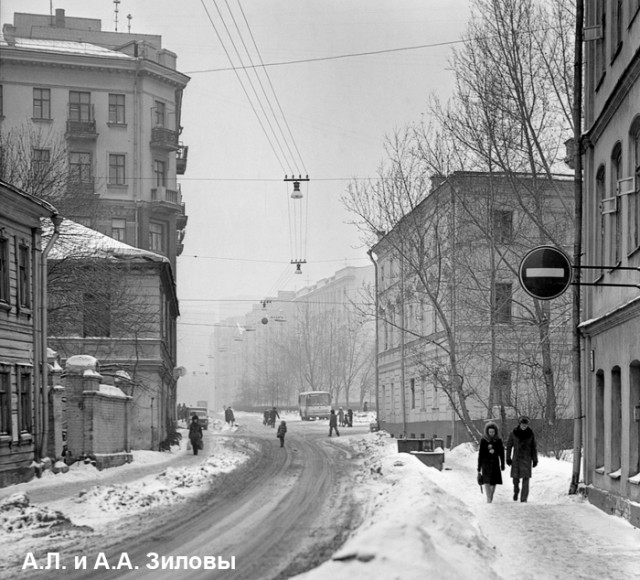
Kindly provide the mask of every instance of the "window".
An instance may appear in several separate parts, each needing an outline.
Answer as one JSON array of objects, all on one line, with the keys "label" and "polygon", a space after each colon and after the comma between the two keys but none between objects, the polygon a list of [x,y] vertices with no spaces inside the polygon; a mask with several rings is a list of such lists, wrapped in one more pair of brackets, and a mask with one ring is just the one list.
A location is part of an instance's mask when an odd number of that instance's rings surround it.
[{"label": "window", "polygon": [[92,162],[91,153],[83,152],[71,152],[69,164],[70,178],[71,182],[78,184],[89,184],[92,180],[92,168],[91,170]]},{"label": "window", "polygon": [[629,218],[630,222],[629,233],[629,251],[632,252],[640,246],[640,192],[638,191],[640,188],[640,120],[637,120],[631,134],[631,154],[633,173],[635,180],[635,192],[629,196]]},{"label": "window", "polygon": [[18,384],[18,424],[20,433],[30,433],[32,430],[32,417],[31,392],[32,388],[31,381],[31,368],[27,367],[19,366],[17,374]]},{"label": "window", "polygon": [[108,123],[123,125],[126,122],[125,113],[125,95],[121,94],[109,94],[108,111]]},{"label": "window", "polygon": [[611,370],[611,383],[610,430],[611,444],[610,453],[610,472],[615,472],[620,469],[621,465],[622,426],[622,402],[621,379],[621,368],[617,366]]},{"label": "window", "polygon": [[164,161],[154,160],[154,169],[155,183],[157,187],[166,185],[166,165]]},{"label": "window", "polygon": [[97,294],[85,293],[83,296],[83,337],[110,337],[110,322],[111,300],[109,294]]},{"label": "window", "polygon": [[595,405],[595,468],[604,470],[605,456],[605,384],[603,371],[599,370],[596,374]]},{"label": "window", "polygon": [[125,174],[125,154],[109,154],[109,185],[126,185]]},{"label": "window", "polygon": [[151,222],[149,225],[149,248],[151,251],[163,253],[164,251],[164,235],[163,228],[162,224]]},{"label": "window", "polygon": [[411,409],[415,409],[416,405],[415,388],[415,379],[411,377],[410,382],[411,402]]},{"label": "window", "polygon": [[512,283],[503,283],[497,282],[494,287],[493,306],[494,310],[495,322],[499,324],[503,324],[510,323],[512,319]]},{"label": "window", "polygon": [[599,223],[597,224],[595,253],[596,259],[596,265],[603,266],[605,257],[605,224],[604,201],[606,196],[605,175],[605,170],[604,166],[600,166],[596,175],[596,182],[595,187],[597,208],[598,206],[600,208],[599,215]]},{"label": "window", "polygon": [[635,416],[636,410],[636,405],[640,404],[640,362],[636,360],[631,363],[630,368],[630,373],[629,408],[629,423],[630,427],[629,442],[629,476],[637,475],[640,471],[640,423]]},{"label": "window", "polygon": [[112,219],[111,232],[111,237],[118,241],[125,242],[126,227],[126,223],[125,219],[114,218]]},{"label": "window", "polygon": [[594,71],[594,77],[596,80],[596,88],[597,88],[606,70],[606,25],[605,0],[596,0],[595,5],[595,11],[596,25],[600,26],[601,33],[599,37],[595,42],[595,51],[596,53],[594,61],[595,70]]},{"label": "window", "polygon": [[613,25],[612,29],[611,48],[611,55],[612,61],[616,57],[622,43],[623,25],[623,0],[614,0],[613,5],[613,16],[612,21]]},{"label": "window", "polygon": [[33,91],[33,119],[51,120],[51,98],[50,89],[34,88]]},{"label": "window", "polygon": [[11,380],[10,367],[5,365],[0,365],[0,435],[6,435],[10,434],[11,428],[10,422],[11,418],[11,390],[10,392]]},{"label": "window", "polygon": [[512,406],[512,384],[511,371],[507,369],[496,369],[493,376],[491,397],[492,401],[492,406],[508,407]]},{"label": "window", "polygon": [[610,261],[611,265],[617,265],[620,261],[621,245],[620,241],[621,235],[621,222],[620,199],[618,196],[618,181],[622,179],[622,148],[619,142],[614,149],[611,160],[612,164],[611,179],[612,180],[611,189],[613,199],[613,210],[609,215],[609,241],[610,245],[609,252]]},{"label": "window", "polygon": [[2,117],[4,116],[3,111],[3,87],[4,86],[0,85],[0,117]]},{"label": "window", "polygon": [[31,305],[30,284],[30,256],[29,247],[21,244],[18,248],[18,303],[20,307],[28,309]]},{"label": "window", "polygon": [[0,236],[0,302],[9,303],[10,299],[10,275],[9,266],[10,262],[9,253],[9,239]]},{"label": "window", "polygon": [[35,147],[32,151],[32,163],[31,163],[33,175],[41,175],[46,173],[49,168],[50,162],[50,149],[35,149]]},{"label": "window", "polygon": [[513,237],[513,212],[510,210],[493,210],[493,225],[494,239],[496,243],[506,244],[511,242]]},{"label": "window", "polygon": [[153,119],[155,127],[165,127],[165,122],[166,110],[165,103],[156,100],[153,110]]},{"label": "window", "polygon": [[88,92],[70,91],[69,96],[69,120],[83,122],[88,122],[92,120],[91,115],[91,94]]}]

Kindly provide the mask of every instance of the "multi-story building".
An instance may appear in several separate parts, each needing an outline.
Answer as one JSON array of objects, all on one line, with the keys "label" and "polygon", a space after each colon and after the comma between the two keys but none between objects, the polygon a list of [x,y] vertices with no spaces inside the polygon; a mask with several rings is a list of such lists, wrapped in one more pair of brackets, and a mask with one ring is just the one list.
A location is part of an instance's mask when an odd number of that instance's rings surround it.
[{"label": "multi-story building", "polygon": [[[133,449],[158,449],[159,443],[168,436],[176,419],[176,319],[179,314],[173,271],[167,257],[127,245],[101,233],[65,219],[59,227],[59,235],[48,256],[48,329],[48,344],[64,361],[77,354],[93,356],[100,364],[100,374],[114,382],[131,398],[130,415],[127,419],[131,426],[130,444]],[[51,427],[62,430],[62,424]],[[70,452],[77,453],[69,443]]]},{"label": "multi-story building", "polygon": [[4,24],[0,50],[2,54],[0,130],[5,140],[12,130],[12,138],[25,142],[32,155],[31,167],[51,164],[63,148],[68,166],[65,190],[56,193],[61,214],[130,245],[168,256],[173,267],[180,252],[187,218],[177,177],[185,172],[188,148],[180,144],[182,95],[189,78],[176,69],[176,55],[162,46],[162,36],[101,31],[101,20],[66,16],[64,9],[57,9],[55,16],[15,13],[13,24]]},{"label": "multi-story building", "polygon": [[216,325],[214,342],[215,392],[219,404],[235,405],[248,409],[263,409],[269,406],[296,408],[298,392],[309,390],[328,390],[334,395],[334,404],[358,401],[372,405],[375,394],[373,364],[374,329],[371,316],[366,317],[372,301],[373,266],[343,268],[330,277],[296,291],[280,291],[274,296],[265,299],[244,316],[226,319]]},{"label": "multi-story building", "polygon": [[586,0],[585,5],[585,55],[584,134],[582,140],[584,155],[584,252],[582,280],[593,285],[584,287],[582,332],[584,337],[583,391],[586,422],[584,446],[584,477],[590,501],[604,510],[624,515],[636,526],[640,525],[640,350],[640,297],[638,293],[640,252],[640,1],[606,2],[602,0]]},{"label": "multi-story building", "polygon": [[371,251],[377,263],[378,365],[378,419],[382,428],[399,437],[441,437],[449,445],[479,437],[485,419],[501,420],[504,429],[517,414],[528,414],[538,426],[543,444],[566,445],[571,432],[570,315],[566,297],[549,302],[534,301],[519,285],[518,268],[523,256],[533,248],[547,243],[566,250],[572,242],[573,225],[571,220],[572,178],[552,178],[472,172],[456,172],[446,177],[434,178],[430,193],[387,233],[383,233]]},{"label": "multi-story building", "polygon": [[48,203],[0,181],[0,200],[2,208],[0,215],[0,487],[28,480],[34,475],[34,460],[39,462],[47,452],[43,447],[46,436],[44,431],[48,409],[46,339],[46,260],[43,256],[51,247],[42,248],[40,224],[42,217],[51,220],[57,233],[60,219],[55,208]]}]

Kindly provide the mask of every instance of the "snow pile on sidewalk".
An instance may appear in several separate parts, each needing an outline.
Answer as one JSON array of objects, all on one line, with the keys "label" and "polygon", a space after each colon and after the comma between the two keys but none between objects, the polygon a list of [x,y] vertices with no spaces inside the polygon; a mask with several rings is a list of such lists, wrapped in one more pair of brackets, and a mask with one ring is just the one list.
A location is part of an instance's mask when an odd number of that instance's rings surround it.
[{"label": "snow pile on sidewalk", "polygon": [[640,531],[621,518],[608,515],[591,505],[581,496],[567,496],[572,467],[570,462],[541,457],[532,479],[529,503],[513,502],[508,470],[503,473],[504,485],[498,486],[493,503],[489,505],[476,482],[477,450],[467,443],[446,452],[443,472],[427,466],[410,454],[397,452],[397,441],[384,433],[371,433],[365,436],[340,437],[333,441],[362,462],[354,493],[358,503],[364,506],[363,522],[341,549],[327,563],[294,578],[298,580],[386,580],[393,578],[420,580],[427,578],[462,580],[518,578],[522,580],[538,580],[542,578],[632,578],[640,568]]},{"label": "snow pile on sidewalk", "polygon": [[46,533],[56,528],[73,526],[69,518],[59,511],[50,509],[46,507],[30,505],[28,497],[23,493],[16,493],[0,501],[0,533],[10,534],[24,531]]}]

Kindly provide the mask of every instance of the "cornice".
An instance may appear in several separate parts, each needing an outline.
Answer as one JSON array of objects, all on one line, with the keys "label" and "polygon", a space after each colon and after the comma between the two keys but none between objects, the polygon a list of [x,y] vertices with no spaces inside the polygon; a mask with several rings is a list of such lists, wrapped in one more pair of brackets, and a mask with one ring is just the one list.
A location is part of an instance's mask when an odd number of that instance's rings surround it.
[{"label": "cornice", "polygon": [[630,319],[640,317],[640,297],[637,297],[596,318],[584,322],[579,325],[579,329],[584,336],[591,337],[604,332],[628,322]]}]

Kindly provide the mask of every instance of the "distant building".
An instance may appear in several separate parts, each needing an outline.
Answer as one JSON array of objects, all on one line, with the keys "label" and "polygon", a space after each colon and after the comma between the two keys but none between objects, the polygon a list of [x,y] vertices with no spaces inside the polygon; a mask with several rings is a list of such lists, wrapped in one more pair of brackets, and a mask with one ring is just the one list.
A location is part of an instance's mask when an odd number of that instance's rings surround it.
[{"label": "distant building", "polygon": [[50,248],[42,248],[40,219],[48,220],[56,231],[60,220],[56,209],[48,203],[17,189],[11,185],[0,181],[0,313],[0,487],[29,480],[34,476],[34,461],[39,462],[44,455],[45,425],[44,417],[48,416],[46,337],[46,262],[42,255]]},{"label": "distant building", "polygon": [[60,228],[60,234],[48,257],[48,282],[49,346],[57,352],[64,364],[69,357],[80,354],[99,359],[99,373],[131,398],[131,448],[157,450],[159,444],[167,435],[176,419],[176,319],[179,314],[173,271],[168,257],[130,246],[69,220],[64,220]]},{"label": "distant building", "polygon": [[640,3],[587,0],[585,4],[585,46],[584,155],[584,251],[583,264],[592,267],[582,271],[582,281],[594,284],[583,288],[583,320],[581,327],[584,338],[583,388],[585,409],[584,476],[589,500],[606,511],[627,517],[635,526],[640,527],[640,300],[638,293],[640,258],[640,39]]},{"label": "distant building", "polygon": [[549,302],[535,301],[520,288],[517,269],[525,253],[537,246],[550,243],[566,250],[571,245],[573,228],[571,217],[573,177],[546,178],[476,172],[456,172],[446,177],[435,177],[429,194],[371,248],[377,260],[378,364],[378,416],[380,427],[399,437],[442,437],[448,447],[477,437],[487,419],[499,420],[505,430],[519,413],[531,416],[542,443],[551,446],[554,442],[570,446],[572,407],[570,364],[571,336],[566,297]]}]

